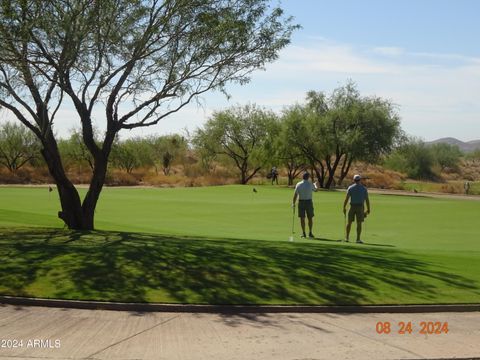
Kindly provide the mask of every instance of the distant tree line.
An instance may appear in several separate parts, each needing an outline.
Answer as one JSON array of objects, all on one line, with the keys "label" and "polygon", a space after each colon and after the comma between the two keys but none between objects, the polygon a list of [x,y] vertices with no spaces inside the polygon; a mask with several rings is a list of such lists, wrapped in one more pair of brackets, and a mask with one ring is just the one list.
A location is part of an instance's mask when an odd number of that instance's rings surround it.
[{"label": "distant tree line", "polygon": [[[234,170],[240,183],[245,184],[260,173],[267,171],[273,166],[284,169],[290,186],[301,172],[309,170],[323,189],[341,185],[349,172],[353,163],[357,161],[374,164],[379,163],[388,168],[404,173],[410,178],[421,179],[434,179],[443,171],[457,171],[463,153],[455,146],[443,143],[428,145],[419,139],[406,136],[401,130],[399,118],[392,103],[381,98],[361,96],[354,83],[349,82],[329,93],[311,91],[307,93],[305,104],[297,104],[287,108],[279,115],[267,109],[251,104],[215,112],[205,124],[190,136],[173,135],[138,137],[122,140],[117,137],[112,144],[109,167],[122,170],[129,174],[139,168],[154,169],[155,173],[168,176],[175,162],[185,163],[185,157],[189,154],[204,172],[212,173],[219,164]],[[34,166],[45,165],[39,153],[40,143],[23,125],[16,123],[4,123],[0,128],[0,164],[13,173],[26,164]],[[94,171],[94,160],[84,141],[81,130],[73,130],[68,138],[59,140],[58,145],[64,168],[76,167],[82,171]],[[99,129],[93,129],[94,141],[100,144]],[[475,158],[475,152],[467,156]]]},{"label": "distant tree line", "polygon": [[[120,169],[130,173],[137,168],[154,168],[156,173],[162,172],[163,174],[168,175],[175,160],[180,159],[186,154],[188,147],[187,139],[177,134],[160,136],[151,136],[144,138],[139,137],[123,140],[116,139],[113,144],[110,162],[111,167]],[[8,122],[0,125],[0,164],[7,168],[13,175],[24,165],[28,164],[34,167],[46,165],[40,154],[40,143],[22,124]],[[85,171],[94,171],[94,160],[83,141],[81,131],[73,130],[67,139],[60,139],[58,143],[59,151],[62,157],[64,168],[76,167]]]},{"label": "distant tree line", "polygon": [[266,166],[280,165],[286,169],[290,186],[299,173],[308,169],[313,172],[321,187],[329,188],[342,182],[355,161],[377,162],[392,149],[396,140],[401,134],[399,118],[391,102],[375,97],[362,97],[353,83],[349,82],[345,86],[335,89],[330,95],[313,91],[307,93],[307,101],[305,105],[295,105],[288,108],[279,116],[267,110],[251,105],[231,109],[214,113],[203,128],[198,130],[193,137],[193,143],[198,153],[209,161],[214,159],[225,162],[232,162],[238,169],[240,183],[246,183],[262,168]]}]

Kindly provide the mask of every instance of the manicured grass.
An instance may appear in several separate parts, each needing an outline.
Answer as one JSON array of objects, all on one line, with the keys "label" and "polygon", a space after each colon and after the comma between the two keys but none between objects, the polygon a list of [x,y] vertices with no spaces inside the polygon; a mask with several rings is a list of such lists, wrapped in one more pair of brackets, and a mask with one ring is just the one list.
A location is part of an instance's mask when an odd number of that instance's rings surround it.
[{"label": "manicured grass", "polygon": [[0,188],[0,268],[0,294],[62,298],[131,301],[210,303],[331,304],[464,303],[480,302],[480,248],[476,223],[480,208],[480,202],[400,196],[371,195],[372,213],[367,220],[364,246],[336,242],[343,237],[343,215],[341,211],[344,192],[319,192],[315,199],[315,233],[319,239],[302,241],[298,237],[298,220],[295,218],[296,236],[294,243],[288,241],[292,227],[291,189],[257,185],[257,192],[250,186],[227,186],[223,187],[161,189],[104,189],[97,213],[97,231],[85,233],[57,229],[63,225],[55,216],[59,208],[57,194],[44,188]]}]

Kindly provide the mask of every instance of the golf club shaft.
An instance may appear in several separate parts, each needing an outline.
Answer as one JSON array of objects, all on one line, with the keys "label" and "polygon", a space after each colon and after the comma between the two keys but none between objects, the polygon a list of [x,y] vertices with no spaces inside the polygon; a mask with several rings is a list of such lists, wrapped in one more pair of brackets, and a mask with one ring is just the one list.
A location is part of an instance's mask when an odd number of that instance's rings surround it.
[{"label": "golf club shaft", "polygon": [[294,234],[294,230],[295,216],[295,204],[293,207],[292,223],[292,235]]},{"label": "golf club shaft", "polygon": [[366,229],[367,230],[366,222],[366,218],[365,216],[364,222],[363,235],[364,240],[365,238],[367,233]]}]

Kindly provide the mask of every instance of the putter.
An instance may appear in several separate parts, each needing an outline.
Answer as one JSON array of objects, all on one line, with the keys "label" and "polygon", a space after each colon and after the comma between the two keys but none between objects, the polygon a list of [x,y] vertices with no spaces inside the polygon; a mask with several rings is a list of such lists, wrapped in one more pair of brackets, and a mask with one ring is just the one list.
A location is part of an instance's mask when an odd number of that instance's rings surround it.
[{"label": "putter", "polygon": [[292,232],[290,238],[289,236],[289,241],[293,241],[294,239],[293,234],[294,236],[294,231],[295,215],[295,206],[293,207],[292,224]]},{"label": "putter", "polygon": [[368,214],[365,211],[364,216],[363,233],[364,235],[363,237],[365,240],[367,233],[366,219]]}]

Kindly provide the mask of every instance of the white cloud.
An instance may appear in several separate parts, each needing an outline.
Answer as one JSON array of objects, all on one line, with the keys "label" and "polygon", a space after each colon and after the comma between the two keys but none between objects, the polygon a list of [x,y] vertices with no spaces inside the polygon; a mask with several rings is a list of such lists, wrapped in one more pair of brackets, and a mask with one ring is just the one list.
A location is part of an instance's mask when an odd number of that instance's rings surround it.
[{"label": "white cloud", "polygon": [[402,55],[406,51],[402,48],[398,47],[375,47],[374,49],[373,47],[373,52],[377,54],[387,56],[391,56],[393,57]]},{"label": "white cloud", "polygon": [[281,53],[280,60],[268,66],[267,71],[268,76],[274,73],[283,74],[283,76],[297,77],[299,73],[301,74],[321,72],[358,74],[370,74],[387,73],[393,70],[387,64],[375,63],[355,52],[352,47],[345,45],[337,45],[320,42],[316,47],[292,46],[286,49]]},{"label": "white cloud", "polygon": [[454,61],[468,63],[480,64],[480,58],[462,55],[460,54],[443,53],[443,54],[439,53],[421,52],[411,52],[410,55],[420,58],[424,58],[431,59],[439,61],[444,60]]}]

